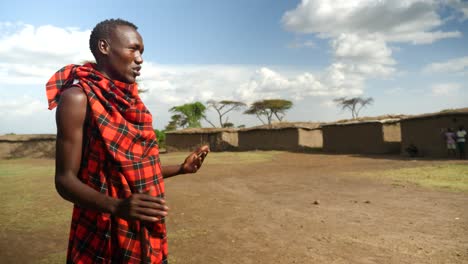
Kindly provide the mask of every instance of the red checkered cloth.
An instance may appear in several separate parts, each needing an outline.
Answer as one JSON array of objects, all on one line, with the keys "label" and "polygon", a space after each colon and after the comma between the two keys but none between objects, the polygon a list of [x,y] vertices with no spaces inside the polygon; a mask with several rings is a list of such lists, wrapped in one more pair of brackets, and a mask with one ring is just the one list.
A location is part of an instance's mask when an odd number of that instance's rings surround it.
[{"label": "red checkered cloth", "polygon": [[[83,151],[81,165],[78,177],[84,183],[102,193],[115,198],[127,198],[134,193],[150,191],[150,186],[155,186],[153,196],[164,197],[164,186],[160,163],[158,146],[152,123],[152,116],[139,98],[136,84],[128,84],[117,81],[111,81],[95,69],[95,64],[68,65],[53,75],[46,85],[46,89],[50,110],[57,106],[61,93],[67,88],[74,86],[80,87],[86,94],[88,99],[88,113],[85,123],[85,133],[83,137]],[[153,224],[130,221],[74,205],[67,258],[67,263],[167,263],[167,240],[164,219]]]}]

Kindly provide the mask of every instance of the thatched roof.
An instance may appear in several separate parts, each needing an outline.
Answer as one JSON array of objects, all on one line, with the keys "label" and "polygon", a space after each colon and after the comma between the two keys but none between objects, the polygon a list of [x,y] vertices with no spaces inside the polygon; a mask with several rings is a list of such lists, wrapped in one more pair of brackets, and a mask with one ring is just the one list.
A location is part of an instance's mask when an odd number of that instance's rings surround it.
[{"label": "thatched roof", "polygon": [[331,122],[323,125],[324,126],[343,126],[347,125],[368,124],[372,123],[387,124],[395,123],[399,122],[402,118],[408,117],[408,115],[397,114],[394,114],[390,115],[386,115],[371,117],[361,117],[354,119],[347,119],[339,120],[335,122]]},{"label": "thatched roof", "polygon": [[375,123],[380,123],[387,124],[405,121],[406,120],[418,119],[423,118],[431,118],[441,116],[466,115],[468,114],[468,108],[461,108],[457,109],[448,109],[433,113],[428,113],[417,115],[411,115],[395,114],[385,115],[373,117],[360,117],[356,119],[350,119],[338,120],[338,121],[325,124],[322,126],[354,125],[358,124]]},{"label": "thatched roof", "polygon": [[240,129],[240,131],[263,130],[276,130],[292,128],[299,128],[311,130],[320,128],[324,123],[314,122],[275,122],[277,123],[273,123],[270,125],[263,125]]},{"label": "thatched roof", "polygon": [[402,121],[418,119],[432,118],[436,117],[453,116],[457,116],[461,115],[466,116],[468,115],[468,107],[464,108],[452,109],[446,109],[438,112],[432,113],[428,113],[417,115],[415,115],[409,116],[401,120]]},{"label": "thatched roof", "polygon": [[234,128],[186,128],[186,129],[170,131],[164,132],[167,134],[212,134],[224,132],[233,133],[231,132],[236,132],[240,129]]},{"label": "thatched roof", "polygon": [[320,128],[323,123],[313,122],[278,122],[270,125],[263,125],[246,128],[240,128],[242,129],[236,128],[189,128],[180,130],[170,131],[166,132],[166,134],[209,134],[225,132],[230,133],[241,131],[262,130],[275,130],[291,128],[299,128],[311,130]]},{"label": "thatched roof", "polygon": [[339,120],[335,122],[332,122],[332,124],[339,123],[347,123],[366,122],[364,121],[373,122],[380,122],[384,120],[395,120],[404,118],[409,116],[410,115],[396,114],[390,114],[386,115],[377,116],[369,117],[359,117],[355,119],[347,119]]}]

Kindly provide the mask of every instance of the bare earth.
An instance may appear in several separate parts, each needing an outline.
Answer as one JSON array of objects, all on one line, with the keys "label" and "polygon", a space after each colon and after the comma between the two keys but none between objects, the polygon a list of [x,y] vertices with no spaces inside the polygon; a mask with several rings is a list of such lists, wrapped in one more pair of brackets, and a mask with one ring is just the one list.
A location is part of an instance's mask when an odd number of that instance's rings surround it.
[{"label": "bare earth", "polygon": [[235,164],[207,164],[197,176],[185,175],[167,180],[166,185],[172,215],[168,222],[171,255],[175,263],[400,263],[468,263],[468,195],[424,189],[416,186],[406,186],[388,181],[379,181],[349,176],[367,171],[443,163],[445,161],[411,161],[386,157],[357,157],[337,155],[281,153],[271,162],[240,167]]},{"label": "bare earth", "polygon": [[[468,194],[422,188],[411,184],[398,184],[390,180],[356,177],[364,172],[378,172],[384,169],[389,169],[449,163],[443,160],[408,160],[400,157],[309,154],[278,152],[270,162],[238,163],[216,158],[217,153],[211,153],[199,174],[177,176],[166,181],[167,201],[171,209],[168,221],[170,263],[224,263],[229,264],[270,263],[468,263]],[[23,237],[19,234],[4,233],[0,243],[0,248],[8,248],[2,263],[23,263],[40,259],[47,254],[57,254],[57,259],[63,260],[66,249],[69,220],[67,216],[67,221],[50,227],[50,232],[31,237]],[[57,195],[57,204],[52,206],[64,205]],[[52,184],[53,178],[47,179]]]}]

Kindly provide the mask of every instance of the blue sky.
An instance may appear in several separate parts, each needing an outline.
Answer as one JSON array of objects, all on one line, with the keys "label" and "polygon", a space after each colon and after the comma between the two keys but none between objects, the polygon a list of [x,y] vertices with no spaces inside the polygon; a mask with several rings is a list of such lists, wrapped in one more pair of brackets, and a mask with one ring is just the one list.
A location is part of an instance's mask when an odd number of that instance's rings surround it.
[{"label": "blue sky", "polygon": [[[450,108],[468,107],[468,2],[460,0],[408,0],[404,1],[364,0],[329,1],[325,0],[293,1],[206,1],[141,1],[137,4],[126,1],[60,1],[17,1],[0,3],[0,125],[0,133],[55,133],[54,111],[47,111],[44,84],[56,69],[70,63],[78,63],[91,57],[87,44],[90,31],[96,23],[108,18],[122,18],[137,24],[145,42],[144,62],[140,82],[142,87],[149,91],[141,96],[153,114],[155,128],[163,128],[170,119],[169,107],[195,101],[231,99],[250,103],[258,99],[281,98],[293,101],[294,106],[286,115],[287,121],[331,121],[350,117],[350,113],[341,111],[333,102],[334,98],[345,96],[374,97],[374,104],[363,110],[361,115],[370,116],[389,114],[420,114]],[[237,125],[243,124],[248,126],[262,124],[253,116],[247,116],[238,112],[230,115],[230,121]],[[215,111],[208,111],[209,119],[216,121]]]}]

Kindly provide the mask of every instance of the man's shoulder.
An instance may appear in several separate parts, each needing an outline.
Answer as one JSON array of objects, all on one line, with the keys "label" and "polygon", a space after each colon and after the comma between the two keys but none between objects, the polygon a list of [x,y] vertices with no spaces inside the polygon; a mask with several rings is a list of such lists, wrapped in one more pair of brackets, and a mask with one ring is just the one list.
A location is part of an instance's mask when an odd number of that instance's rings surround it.
[{"label": "man's shoulder", "polygon": [[87,97],[85,93],[81,88],[75,86],[71,86],[73,87],[68,88],[61,93],[60,98],[59,104],[70,104],[78,106],[86,106],[87,102]]}]

